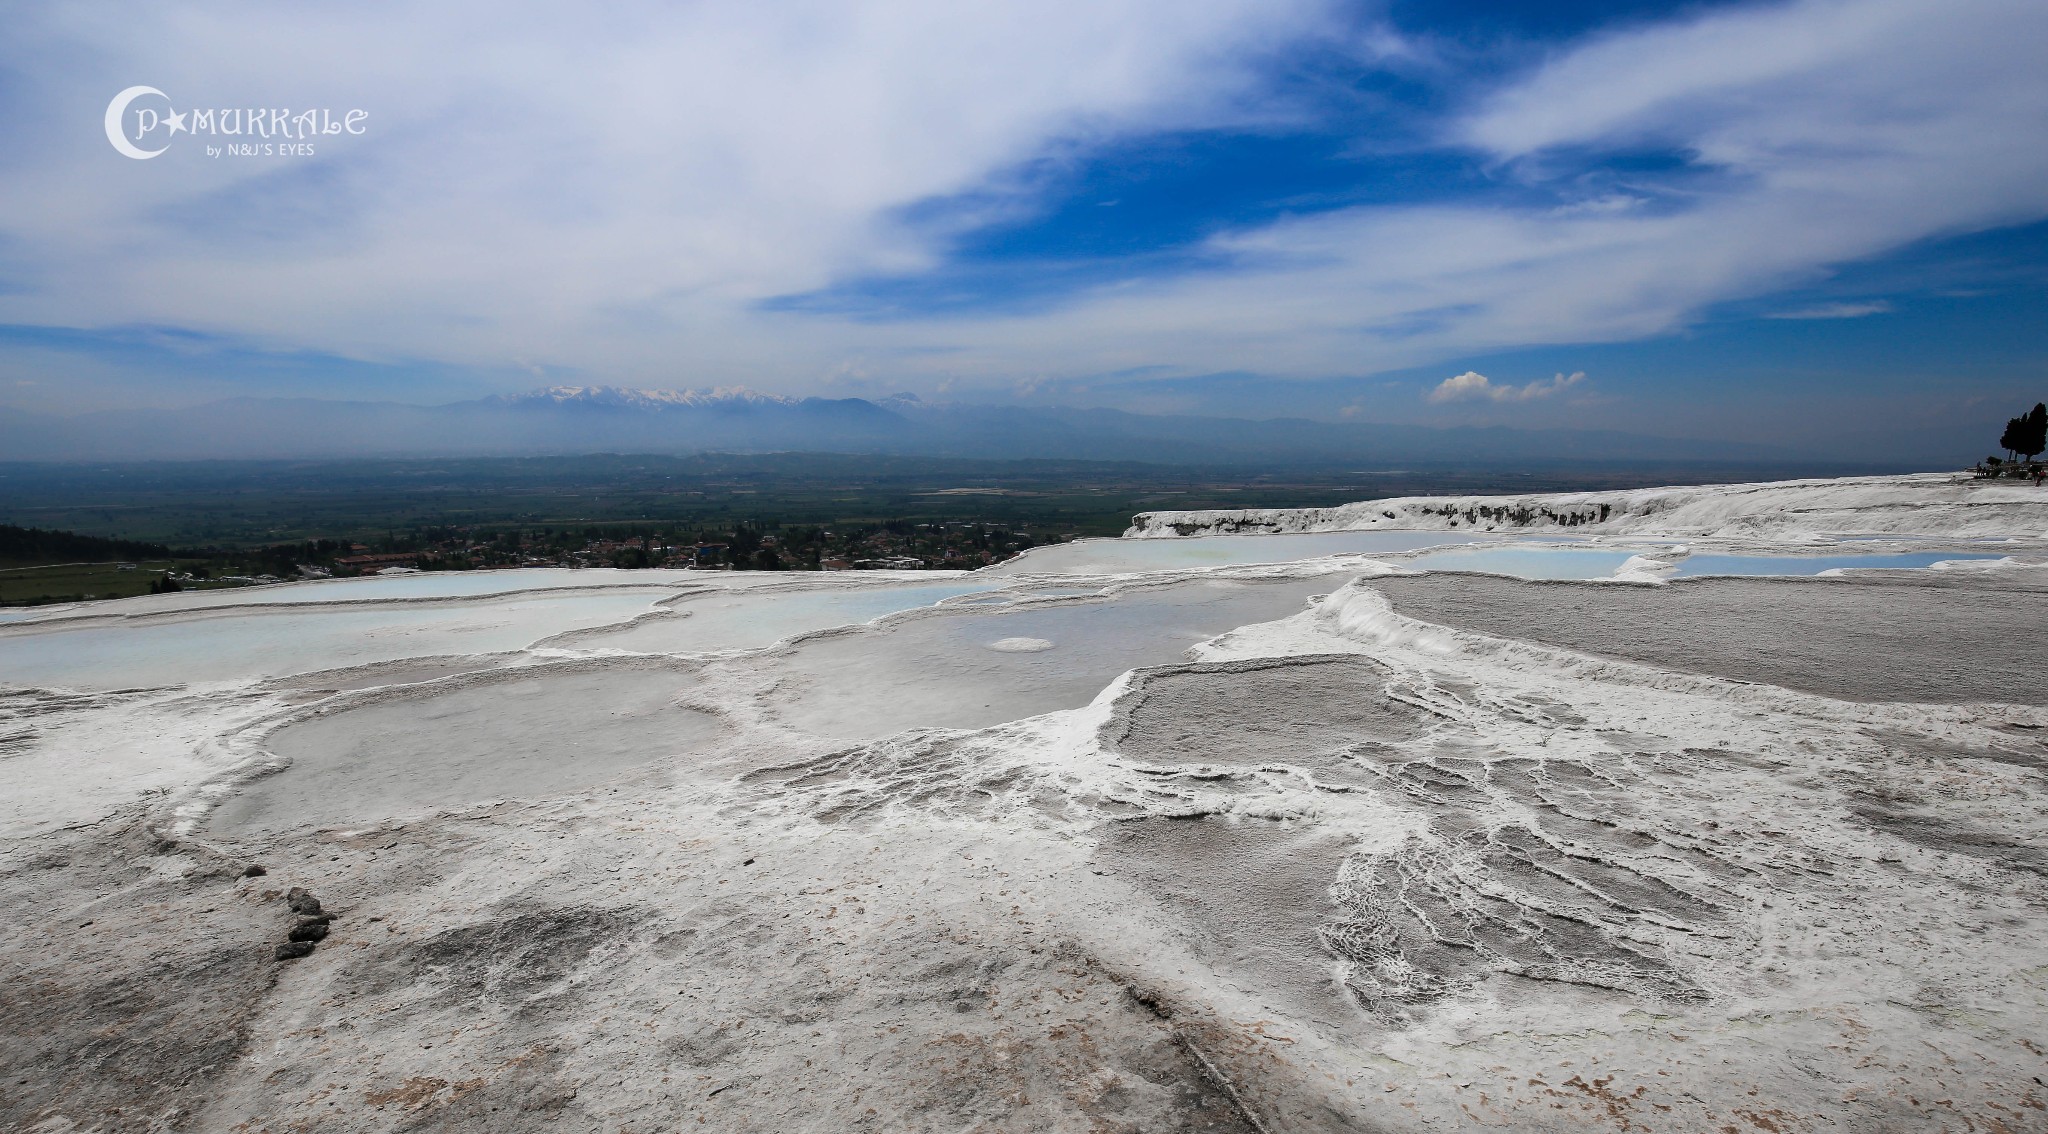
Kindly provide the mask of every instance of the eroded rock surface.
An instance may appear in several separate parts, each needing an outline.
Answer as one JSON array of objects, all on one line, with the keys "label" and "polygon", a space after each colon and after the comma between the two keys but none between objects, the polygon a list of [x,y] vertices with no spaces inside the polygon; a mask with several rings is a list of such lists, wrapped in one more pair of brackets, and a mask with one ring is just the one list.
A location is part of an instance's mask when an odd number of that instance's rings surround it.
[{"label": "eroded rock surface", "polygon": [[2040,680],[2034,634],[2048,609],[2048,586],[2022,581],[1952,578],[1922,572],[1837,579],[1684,579],[1659,587],[1519,580],[1476,576],[1429,576],[1380,580],[1374,585],[1392,599],[1396,609],[1423,621],[1497,634],[1668,667],[1860,700],[1933,702],[1988,701],[2048,705],[2048,681]]}]

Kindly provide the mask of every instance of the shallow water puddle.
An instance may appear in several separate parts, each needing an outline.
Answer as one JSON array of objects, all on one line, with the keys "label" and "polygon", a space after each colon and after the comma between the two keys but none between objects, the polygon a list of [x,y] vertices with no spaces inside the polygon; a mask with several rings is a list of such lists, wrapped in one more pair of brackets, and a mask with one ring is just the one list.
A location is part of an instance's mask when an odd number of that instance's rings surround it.
[{"label": "shallow water puddle", "polygon": [[1475,549],[1434,552],[1396,562],[1404,567],[1421,571],[1457,571],[1505,575],[1526,579],[1563,580],[1585,580],[1610,576],[1638,552],[1574,548],[1540,547],[1489,547]]},{"label": "shallow water puddle", "polygon": [[1258,535],[1224,535],[1147,539],[1091,539],[1037,548],[988,571],[1011,574],[1108,574],[1286,562],[1336,555],[1400,554],[1425,548],[1481,542],[1483,537],[1456,533],[1382,530]]},{"label": "shallow water puddle", "polygon": [[615,594],[530,595],[484,602],[248,611],[169,617],[154,620],[11,627],[0,633],[0,684],[97,690],[269,677],[414,657],[490,653],[519,649],[540,638],[570,630],[624,621],[649,608],[657,596],[644,591]]},{"label": "shallow water puddle", "polygon": [[833,738],[866,739],[917,727],[975,728],[1088,704],[1115,678],[1131,669],[1180,661],[1194,644],[1240,626],[1282,618],[1300,611],[1309,597],[1330,593],[1346,580],[1347,575],[1273,582],[1198,581],[1129,591],[1113,598],[996,608],[954,606],[851,633],[807,641],[781,654],[748,663],[778,681],[767,699],[774,716],[795,728]]},{"label": "shallow water puddle", "polygon": [[267,747],[292,762],[285,770],[248,783],[213,812],[209,825],[224,832],[363,822],[494,799],[543,797],[576,791],[706,745],[723,732],[717,718],[672,704],[691,679],[669,670],[611,670],[531,674],[409,696],[333,713],[288,726],[269,737]]},{"label": "shallow water puddle", "polygon": [[[696,597],[669,605],[672,616],[655,616],[613,631],[573,635],[556,645],[579,650],[613,649],[648,653],[691,654],[763,647],[790,637],[834,627],[865,623],[895,613],[933,605],[945,599],[990,591],[1003,585],[999,581],[984,579],[911,586],[868,586],[796,591],[726,594]],[[999,595],[988,601],[1005,601]]]},{"label": "shallow water puddle", "polygon": [[1829,570],[1874,569],[1924,569],[1936,563],[1950,561],[1999,559],[1995,553],[1914,552],[1860,555],[1796,556],[1695,555],[1678,562],[1676,574],[1681,577],[1714,575],[1735,576],[1773,576],[1816,575]]},{"label": "shallow water puddle", "polygon": [[[1629,560],[1638,556],[1659,559],[1657,550],[1616,550],[1575,547],[1499,546],[1431,552],[1398,562],[1403,566],[1421,571],[1458,571],[1508,576],[1528,580],[1592,580],[1610,578]],[[1728,576],[1811,576],[1835,569],[1920,569],[1943,561],[1997,559],[1999,555],[1983,553],[1917,552],[1851,555],[1765,556],[1702,554],[1673,559],[1671,577]]]}]

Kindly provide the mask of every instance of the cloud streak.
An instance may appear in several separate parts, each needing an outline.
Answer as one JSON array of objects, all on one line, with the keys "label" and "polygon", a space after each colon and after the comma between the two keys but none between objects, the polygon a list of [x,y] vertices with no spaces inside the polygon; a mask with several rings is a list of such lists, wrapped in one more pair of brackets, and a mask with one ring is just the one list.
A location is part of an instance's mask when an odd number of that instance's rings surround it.
[{"label": "cloud streak", "polygon": [[1767,318],[1783,320],[1816,320],[1853,319],[1893,311],[1892,303],[1880,300],[1863,302],[1837,302],[1821,304],[1768,314]]}]

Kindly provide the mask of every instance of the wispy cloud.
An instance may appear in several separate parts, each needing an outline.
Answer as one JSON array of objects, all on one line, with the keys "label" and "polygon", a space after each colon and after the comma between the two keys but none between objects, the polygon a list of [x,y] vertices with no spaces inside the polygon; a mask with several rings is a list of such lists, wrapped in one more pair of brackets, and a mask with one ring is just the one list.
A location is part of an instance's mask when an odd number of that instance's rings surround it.
[{"label": "wispy cloud", "polygon": [[1561,373],[1548,380],[1537,380],[1521,385],[1499,385],[1475,371],[1467,371],[1442,381],[1428,393],[1427,400],[1433,403],[1482,400],[1496,402],[1524,402],[1550,397],[1585,381],[1585,372]]},{"label": "wispy cloud", "polygon": [[1767,314],[1766,318],[1786,320],[1810,320],[1853,319],[1893,311],[1893,305],[1886,300],[1863,302],[1832,302]]}]

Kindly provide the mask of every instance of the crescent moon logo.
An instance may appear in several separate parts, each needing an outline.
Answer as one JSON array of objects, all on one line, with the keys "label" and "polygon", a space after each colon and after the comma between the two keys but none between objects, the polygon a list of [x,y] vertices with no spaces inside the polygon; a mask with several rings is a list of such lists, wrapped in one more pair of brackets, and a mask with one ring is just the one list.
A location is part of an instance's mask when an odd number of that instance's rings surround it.
[{"label": "crescent moon logo", "polygon": [[105,131],[110,144],[119,152],[130,159],[145,160],[160,155],[168,146],[153,150],[143,150],[132,144],[123,134],[122,123],[130,103],[143,95],[155,95],[166,98],[161,91],[149,86],[138,85],[123,90],[109,103],[105,116]]}]

